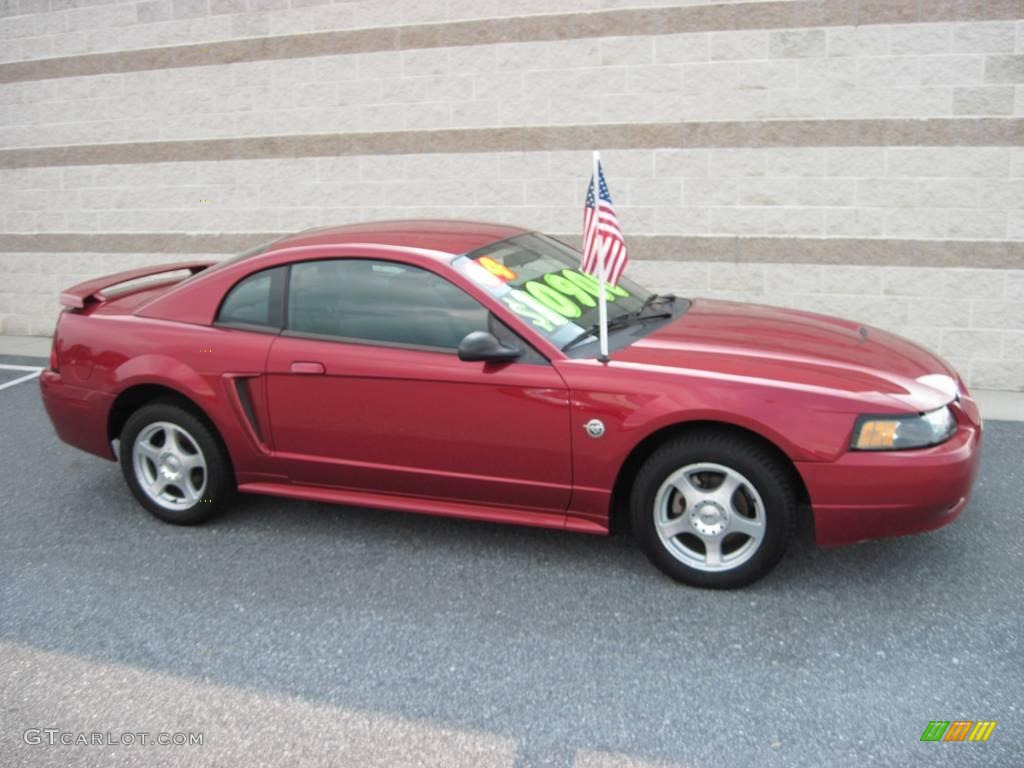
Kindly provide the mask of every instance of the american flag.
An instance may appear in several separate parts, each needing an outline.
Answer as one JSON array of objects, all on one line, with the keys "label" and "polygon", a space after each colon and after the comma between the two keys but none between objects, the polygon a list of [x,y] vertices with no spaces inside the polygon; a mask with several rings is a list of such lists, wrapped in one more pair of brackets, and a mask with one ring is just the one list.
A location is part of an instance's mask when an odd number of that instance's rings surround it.
[{"label": "american flag", "polygon": [[601,248],[605,248],[605,281],[613,286],[617,284],[628,263],[628,256],[624,240],[600,163],[597,164],[599,194],[596,201],[593,176],[588,188],[584,212],[584,229],[582,271],[592,275],[597,275]]}]

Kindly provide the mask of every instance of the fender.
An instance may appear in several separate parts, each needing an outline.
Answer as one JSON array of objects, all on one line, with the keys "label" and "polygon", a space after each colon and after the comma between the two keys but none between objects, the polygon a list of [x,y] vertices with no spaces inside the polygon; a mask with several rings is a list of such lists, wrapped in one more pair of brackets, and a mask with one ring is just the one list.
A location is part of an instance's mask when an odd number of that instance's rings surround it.
[{"label": "fender", "polygon": [[[638,444],[667,427],[685,423],[706,421],[726,424],[741,428],[757,435],[774,445],[793,462],[834,461],[845,449],[845,440],[841,438],[851,428],[855,417],[851,414],[831,411],[815,411],[777,400],[773,409],[759,409],[763,413],[771,413],[772,421],[754,417],[749,409],[727,408],[711,402],[694,403],[682,402],[672,395],[666,394],[653,399],[629,414],[622,424],[622,431],[629,434],[629,445],[621,455],[623,460]],[[808,425],[812,419],[817,426],[816,433],[824,422],[829,425],[829,434],[840,436],[828,442],[817,440],[800,429],[801,422]]]},{"label": "fender", "polygon": [[117,395],[133,386],[149,384],[163,386],[176,391],[197,402],[211,400],[216,396],[214,389],[200,374],[179,360],[165,355],[152,353],[129,359],[112,371],[111,380],[112,387]]},{"label": "fender", "polygon": [[220,410],[217,406],[220,395],[208,380],[193,369],[179,360],[165,355],[153,353],[129,359],[111,372],[110,390],[117,396],[134,386],[153,385],[164,387],[183,396],[195,404],[223,437],[232,425],[225,424],[220,416]]},{"label": "fender", "polygon": [[646,418],[636,414],[636,421],[643,424],[643,432],[636,433],[641,435],[621,458],[620,467],[636,447],[657,433],[668,428],[703,422],[711,422],[736,427],[756,435],[777,447],[791,462],[813,460],[806,458],[807,453],[778,431],[770,426],[737,413],[713,409],[689,409],[668,411],[657,416]]},{"label": "fender", "polygon": [[[768,387],[752,392],[731,381],[721,381],[710,387],[706,379],[654,375],[622,387],[606,380],[609,373],[621,374],[614,366],[606,370],[603,382],[590,377],[590,362],[573,362],[559,367],[576,386],[571,390],[574,487],[569,513],[606,526],[614,488],[635,449],[661,430],[683,424],[707,421],[741,428],[773,444],[792,464],[833,461],[843,452],[856,414],[835,409],[835,400],[824,395],[793,391],[783,387]],[[608,429],[600,439],[587,438],[582,425],[594,417],[604,421]]]}]

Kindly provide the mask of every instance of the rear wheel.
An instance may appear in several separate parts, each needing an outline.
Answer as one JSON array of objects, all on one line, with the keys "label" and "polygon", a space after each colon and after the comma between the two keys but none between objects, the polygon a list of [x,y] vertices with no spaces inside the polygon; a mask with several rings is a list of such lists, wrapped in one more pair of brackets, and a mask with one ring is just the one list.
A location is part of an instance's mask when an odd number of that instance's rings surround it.
[{"label": "rear wheel", "polygon": [[708,430],[672,440],[656,450],[638,472],[631,498],[631,511],[634,534],[650,560],[672,578],[691,585],[714,588],[742,587],[762,577],[778,563],[790,539],[797,500],[785,464],[770,450],[752,440],[723,431]]},{"label": "rear wheel", "polygon": [[173,402],[159,401],[144,406],[130,416],[122,429],[120,459],[123,474],[132,493],[153,515],[166,522],[182,525],[191,525],[205,522],[229,502],[234,493],[234,483],[229,462],[221,444],[211,428],[194,414]]}]

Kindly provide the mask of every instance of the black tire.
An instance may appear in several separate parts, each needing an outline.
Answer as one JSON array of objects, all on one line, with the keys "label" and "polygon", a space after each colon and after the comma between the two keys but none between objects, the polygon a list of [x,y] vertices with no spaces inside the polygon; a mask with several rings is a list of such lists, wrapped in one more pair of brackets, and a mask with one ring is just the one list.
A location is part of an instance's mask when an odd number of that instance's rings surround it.
[{"label": "black tire", "polygon": [[[163,521],[178,525],[196,525],[207,521],[225,508],[233,499],[236,489],[232,468],[223,444],[212,427],[190,410],[172,401],[160,400],[142,406],[127,419],[120,436],[120,463],[125,480],[136,499],[153,515]],[[184,431],[186,436],[185,443],[191,442],[205,464],[205,468],[193,470],[189,476],[193,487],[201,481],[202,495],[190,504],[182,490],[180,504],[174,504],[173,499],[165,499],[165,504],[172,504],[174,509],[157,503],[141,485],[136,473],[134,451],[137,438],[148,428],[154,427],[159,423],[166,423]],[[154,473],[158,471],[156,463],[151,461],[149,467]],[[174,496],[170,489],[166,496]]]},{"label": "black tire", "polygon": [[[692,586],[726,589],[745,586],[765,576],[780,560],[792,535],[797,503],[789,468],[774,451],[750,438],[721,429],[703,429],[669,441],[654,451],[637,473],[630,499],[630,511],[633,534],[651,562],[673,579]],[[739,554],[733,567],[724,562],[719,570],[701,570],[672,552],[699,550],[705,540],[688,528],[666,543],[658,532],[656,501],[662,486],[677,470],[699,464],[720,465],[742,476],[760,497],[763,528],[759,546],[753,536],[729,533],[727,526],[720,538],[723,553],[729,545]],[[667,522],[682,518],[695,519],[704,524],[697,511],[705,502],[699,503],[692,509],[678,492],[668,490],[665,498],[682,507],[682,512]],[[738,498],[748,514],[757,506],[745,487]],[[716,523],[742,516],[733,511],[721,517],[715,508],[709,510],[710,519]],[[695,473],[696,478],[709,477],[707,488],[714,488],[714,477],[724,477],[711,472],[705,474]],[[680,522],[687,527],[698,523]]]}]

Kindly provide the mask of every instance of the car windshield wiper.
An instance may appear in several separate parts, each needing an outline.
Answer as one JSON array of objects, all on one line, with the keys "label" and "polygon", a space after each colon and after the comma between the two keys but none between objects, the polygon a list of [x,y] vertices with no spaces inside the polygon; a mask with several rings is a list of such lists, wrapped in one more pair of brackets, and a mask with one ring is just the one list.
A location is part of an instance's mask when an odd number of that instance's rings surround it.
[{"label": "car windshield wiper", "polygon": [[[608,331],[615,330],[627,327],[635,322],[643,322],[649,320],[669,318],[673,314],[669,312],[659,312],[647,315],[641,314],[644,307],[634,312],[623,313],[608,320]],[[562,347],[562,351],[566,351],[591,336],[597,336],[600,332],[600,324],[594,324],[588,329],[580,333]]]},{"label": "car windshield wiper", "polygon": [[[588,329],[583,331],[563,346],[561,351],[566,351],[591,336],[597,336],[600,332],[600,323],[595,323]],[[608,320],[608,331],[621,328],[628,327],[633,319],[633,313],[624,313]]]},{"label": "car windshield wiper", "polygon": [[633,315],[632,320],[644,322],[643,321],[669,318],[674,315],[670,312],[663,311],[645,315],[637,314]]},{"label": "car windshield wiper", "polygon": [[663,294],[653,293],[645,299],[640,308],[636,311],[635,315],[639,317],[643,312],[643,311],[656,303],[673,303],[677,297],[673,294]]}]

